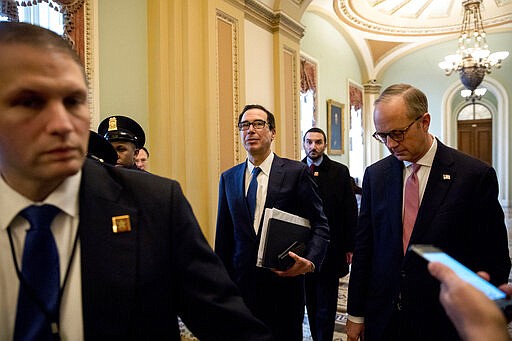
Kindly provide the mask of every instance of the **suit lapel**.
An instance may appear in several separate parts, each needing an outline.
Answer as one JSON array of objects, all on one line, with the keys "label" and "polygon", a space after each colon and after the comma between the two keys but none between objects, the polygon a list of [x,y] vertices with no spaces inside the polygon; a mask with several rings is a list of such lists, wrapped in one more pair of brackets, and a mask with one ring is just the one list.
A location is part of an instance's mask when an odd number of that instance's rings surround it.
[{"label": "suit lapel", "polygon": [[247,161],[238,165],[234,171],[234,176],[226,177],[226,180],[230,182],[227,184],[227,188],[233,190],[228,197],[230,201],[231,206],[234,207],[233,212],[239,212],[240,216],[235,218],[249,223],[246,224],[240,224],[240,226],[247,226],[247,232],[254,238],[256,238],[256,232],[255,232],[252,224],[250,223],[251,219],[249,210],[245,194],[245,173],[247,165]]},{"label": "suit lapel", "polygon": [[432,221],[440,207],[443,203],[451,185],[456,177],[456,173],[453,167],[453,159],[447,148],[437,140],[438,145],[423,197],[421,205],[419,209],[416,223],[411,238],[411,244],[418,240],[422,240],[422,236],[428,231]]},{"label": "suit lapel", "polygon": [[397,160],[394,156],[390,156],[390,161],[388,164],[389,168],[385,171],[386,177],[381,180],[383,185],[386,189],[385,201],[381,204],[390,208],[389,217],[389,226],[391,227],[391,231],[393,235],[392,240],[397,241],[402,245],[402,231],[403,227],[402,220],[403,190],[403,162]]},{"label": "suit lapel", "polygon": [[284,163],[281,158],[274,154],[274,159],[272,163],[271,170],[269,175],[269,179],[267,191],[267,197],[265,203],[265,208],[270,208],[274,207],[274,204],[277,198],[277,194],[280,192],[282,184],[285,174],[284,167]]}]

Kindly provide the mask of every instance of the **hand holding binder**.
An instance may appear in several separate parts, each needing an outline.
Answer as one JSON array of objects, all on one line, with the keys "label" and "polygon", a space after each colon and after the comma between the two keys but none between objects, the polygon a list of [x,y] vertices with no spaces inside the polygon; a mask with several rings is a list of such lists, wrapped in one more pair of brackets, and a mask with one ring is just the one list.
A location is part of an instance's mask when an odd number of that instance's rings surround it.
[{"label": "hand holding binder", "polygon": [[278,269],[287,269],[292,266],[295,262],[290,256],[288,252],[292,252],[302,257],[305,251],[305,243],[303,242],[294,241],[291,245],[278,255],[278,261],[279,265]]},{"label": "hand holding binder", "polygon": [[258,253],[257,266],[274,269],[285,270],[294,264],[295,261],[288,255],[289,250],[300,256],[304,255],[305,251],[305,247],[310,237],[310,224],[308,220],[303,218],[274,208],[272,209],[266,208],[265,212]]}]

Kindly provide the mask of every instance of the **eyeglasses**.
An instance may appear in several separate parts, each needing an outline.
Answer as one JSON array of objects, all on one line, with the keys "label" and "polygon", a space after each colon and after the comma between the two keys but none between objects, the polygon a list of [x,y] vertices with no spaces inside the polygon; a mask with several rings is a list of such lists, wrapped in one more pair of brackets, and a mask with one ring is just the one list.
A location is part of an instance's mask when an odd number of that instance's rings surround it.
[{"label": "eyeglasses", "polygon": [[420,115],[411,122],[406,128],[398,130],[393,130],[389,132],[375,132],[372,136],[377,140],[382,143],[387,143],[387,137],[389,137],[396,142],[401,142],[405,139],[405,134],[412,125],[417,121],[423,117],[423,115]]},{"label": "eyeglasses", "polygon": [[250,126],[252,125],[254,129],[259,130],[264,128],[266,124],[269,124],[265,121],[261,120],[255,120],[251,122],[247,121],[239,122],[238,125],[238,129],[241,131],[245,131],[249,130]]}]

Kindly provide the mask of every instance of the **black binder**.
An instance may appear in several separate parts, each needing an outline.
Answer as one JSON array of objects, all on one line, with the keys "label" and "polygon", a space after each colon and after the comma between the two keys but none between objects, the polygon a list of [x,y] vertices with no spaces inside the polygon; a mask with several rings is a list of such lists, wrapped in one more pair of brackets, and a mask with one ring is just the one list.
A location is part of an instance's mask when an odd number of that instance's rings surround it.
[{"label": "black binder", "polygon": [[263,267],[284,270],[293,265],[294,260],[288,256],[288,251],[292,251],[302,257],[305,252],[305,247],[310,237],[310,227],[281,219],[275,218],[269,218],[266,233],[262,233],[262,238],[265,238],[260,243],[260,247],[264,248],[260,250],[261,258],[257,265]]}]

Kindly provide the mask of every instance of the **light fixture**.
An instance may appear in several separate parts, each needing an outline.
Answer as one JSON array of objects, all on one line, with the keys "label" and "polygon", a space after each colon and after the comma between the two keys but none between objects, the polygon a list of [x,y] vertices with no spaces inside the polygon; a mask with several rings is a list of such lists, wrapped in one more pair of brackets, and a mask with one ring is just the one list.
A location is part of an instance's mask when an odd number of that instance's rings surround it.
[{"label": "light fixture", "polygon": [[447,76],[451,75],[455,70],[459,72],[460,79],[465,88],[474,92],[483,80],[486,73],[491,73],[492,67],[500,68],[503,60],[508,57],[509,52],[505,51],[490,53],[486,40],[486,34],[484,30],[481,16],[480,7],[482,0],[464,0],[462,4],[464,8],[464,16],[461,31],[458,42],[459,47],[456,54],[447,56],[438,64],[440,68],[444,69]]},{"label": "light fixture", "polygon": [[488,89],[484,88],[478,88],[473,91],[472,91],[468,89],[462,89],[460,93],[463,98],[468,101],[470,100],[474,103],[475,100],[479,100],[484,96]]}]

